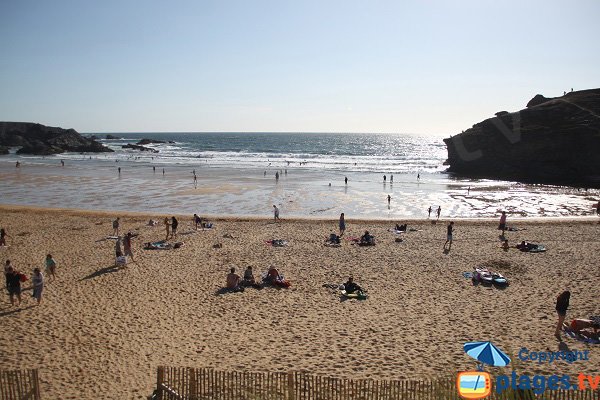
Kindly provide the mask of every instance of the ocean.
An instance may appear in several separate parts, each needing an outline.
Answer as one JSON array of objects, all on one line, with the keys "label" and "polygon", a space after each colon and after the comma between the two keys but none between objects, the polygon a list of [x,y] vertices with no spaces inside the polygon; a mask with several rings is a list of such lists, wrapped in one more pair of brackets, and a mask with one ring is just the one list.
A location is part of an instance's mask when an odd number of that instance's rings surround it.
[{"label": "ocean", "polygon": [[[77,154],[73,153],[46,157],[11,155],[0,157],[0,203],[9,204],[116,211],[138,211],[161,214],[199,214],[209,216],[270,216],[274,204],[280,208],[282,217],[337,218],[342,211],[349,218],[387,219],[428,218],[428,207],[441,207],[442,218],[471,218],[496,217],[504,209],[513,217],[536,217],[591,216],[600,191],[492,180],[459,178],[445,172],[446,149],[441,137],[391,134],[327,133],[110,133],[120,139],[106,140],[106,134],[95,133],[102,143],[114,149],[114,153]],[[166,143],[145,145],[158,151],[154,153],[121,148],[122,144],[134,144],[143,137],[162,141]],[[21,168],[14,168],[17,160],[21,162]]]}]

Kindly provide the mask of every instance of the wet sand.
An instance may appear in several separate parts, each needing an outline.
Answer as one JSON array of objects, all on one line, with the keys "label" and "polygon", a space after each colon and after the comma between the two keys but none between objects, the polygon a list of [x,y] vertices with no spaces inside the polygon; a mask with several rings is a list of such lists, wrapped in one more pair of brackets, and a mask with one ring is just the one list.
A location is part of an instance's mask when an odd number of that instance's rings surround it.
[{"label": "wet sand", "polygon": [[[347,237],[360,236],[366,228],[376,236],[377,245],[366,249],[344,240],[341,248],[324,247],[323,240],[337,225],[337,220],[286,220],[276,223],[269,219],[242,218],[215,220],[214,230],[194,232],[189,215],[180,217],[180,239],[186,243],[180,250],[142,251],[142,243],[164,239],[164,228],[146,226],[150,218],[161,221],[164,215],[99,213],[0,206],[0,226],[7,229],[9,246],[0,250],[0,256],[28,274],[51,252],[57,262],[57,280],[47,281],[42,305],[35,308],[30,289],[24,292],[22,306],[12,307],[5,292],[0,303],[0,368],[39,368],[44,399],[143,399],[153,391],[157,365],[204,367],[257,371],[301,370],[340,377],[401,379],[439,376],[476,367],[461,347],[465,341],[489,340],[511,355],[521,371],[531,374],[600,374],[600,347],[566,338],[560,349],[590,350],[590,360],[569,364],[562,360],[547,364],[516,361],[521,346],[537,351],[559,351],[559,343],[554,337],[556,296],[567,287],[573,293],[567,318],[600,315],[598,255],[600,251],[597,220],[560,220],[508,221],[527,230],[506,233],[512,245],[523,239],[546,244],[547,253],[533,254],[500,250],[496,220],[455,221],[455,241],[449,253],[443,251],[447,221],[406,221],[419,231],[394,236],[389,221],[357,221],[347,215]],[[257,276],[273,264],[293,283],[290,289],[248,289],[243,293],[215,295],[233,264],[240,274],[250,264]],[[105,238],[112,233],[111,221],[118,215],[122,218],[121,227],[140,234],[133,242],[136,262],[121,270],[113,269],[114,241]],[[462,273],[487,262],[510,279],[509,288],[475,286]],[[368,301],[341,300],[338,292],[322,285],[343,283],[351,273],[369,293]],[[287,239],[288,247],[276,248],[264,244],[268,239]],[[504,373],[506,369],[492,369],[492,373]],[[223,238],[227,232],[236,239]]]}]

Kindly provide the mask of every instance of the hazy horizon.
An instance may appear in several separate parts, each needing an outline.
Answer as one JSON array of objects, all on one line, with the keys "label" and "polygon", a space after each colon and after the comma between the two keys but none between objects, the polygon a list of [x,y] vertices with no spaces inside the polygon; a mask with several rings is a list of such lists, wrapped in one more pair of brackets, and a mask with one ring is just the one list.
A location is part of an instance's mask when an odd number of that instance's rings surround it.
[{"label": "hazy horizon", "polygon": [[408,2],[380,1],[371,4],[355,1],[302,2],[184,1],[173,5],[154,0],[142,3],[110,0],[101,3],[60,0],[53,2],[4,2],[0,3],[0,120],[36,122],[91,133],[234,132],[329,133],[381,133],[440,136],[453,135],[501,111],[520,111],[536,93],[555,98],[565,91],[600,88],[600,76],[596,71],[600,58],[595,41],[600,32],[594,18],[600,14],[600,1],[580,0],[568,4],[561,1],[497,2],[468,0],[458,3],[444,1]]}]

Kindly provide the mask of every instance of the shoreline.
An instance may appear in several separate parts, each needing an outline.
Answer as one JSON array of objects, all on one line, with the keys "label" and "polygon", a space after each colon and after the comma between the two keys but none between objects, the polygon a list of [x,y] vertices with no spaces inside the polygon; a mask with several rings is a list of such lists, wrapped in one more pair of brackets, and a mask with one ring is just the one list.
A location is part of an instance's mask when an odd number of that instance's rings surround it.
[{"label": "shoreline", "polygon": [[[153,214],[146,211],[128,211],[92,210],[73,208],[42,207],[38,206],[5,204],[0,203],[0,211],[40,211],[60,214],[67,213],[74,215],[110,217],[122,216],[127,217],[144,217],[153,218],[169,216],[175,216],[179,218],[193,218],[189,215],[178,213],[159,213]],[[382,223],[386,222],[393,223],[399,222],[424,223],[435,221],[444,222],[452,221],[465,222],[498,222],[499,217],[461,217],[419,218],[411,217],[401,218],[374,218],[346,217],[346,221],[356,221],[368,223]],[[508,214],[509,222],[514,221],[525,223],[590,222],[596,221],[600,223],[599,216],[560,216],[538,217],[519,217]],[[216,221],[232,222],[237,221],[251,221],[255,222],[266,221],[272,221],[272,217],[249,215],[218,215],[202,214],[201,217]],[[318,221],[337,223],[338,219],[333,217],[288,217],[282,216],[281,223],[289,222]]]}]

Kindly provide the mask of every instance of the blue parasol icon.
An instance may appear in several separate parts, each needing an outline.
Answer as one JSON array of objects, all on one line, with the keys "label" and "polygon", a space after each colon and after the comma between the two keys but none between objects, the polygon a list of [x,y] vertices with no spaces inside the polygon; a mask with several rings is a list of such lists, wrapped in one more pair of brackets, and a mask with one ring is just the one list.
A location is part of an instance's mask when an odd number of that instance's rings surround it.
[{"label": "blue parasol icon", "polygon": [[471,357],[477,360],[481,363],[499,367],[504,367],[510,363],[510,358],[489,341],[484,342],[468,342],[464,344],[464,351]]}]

